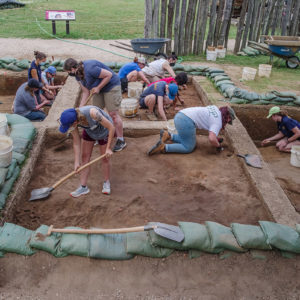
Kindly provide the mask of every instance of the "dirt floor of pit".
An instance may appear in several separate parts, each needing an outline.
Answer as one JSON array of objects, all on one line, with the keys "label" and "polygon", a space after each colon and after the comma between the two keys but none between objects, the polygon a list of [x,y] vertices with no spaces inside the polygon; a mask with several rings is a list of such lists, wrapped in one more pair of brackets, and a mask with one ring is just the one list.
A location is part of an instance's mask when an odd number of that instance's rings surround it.
[{"label": "dirt floor of pit", "polygon": [[[157,221],[174,224],[178,221],[202,222],[209,220],[228,225],[232,222],[255,224],[258,220],[269,219],[260,201],[256,196],[237,159],[228,148],[218,155],[210,145],[206,136],[198,136],[198,148],[190,155],[156,155],[149,158],[146,154],[147,150],[158,140],[158,135],[140,138],[126,138],[127,148],[119,153],[115,153],[112,158],[112,176],[111,180],[112,192],[111,196],[101,195],[102,183],[101,162],[92,167],[92,172],[88,184],[91,190],[90,194],[75,199],[68,194],[78,186],[78,178],[72,178],[52,192],[49,199],[32,202],[28,201],[32,189],[50,186],[63,176],[72,171],[73,163],[73,152],[71,139],[58,148],[52,147],[57,140],[48,140],[39,160],[33,176],[23,200],[18,206],[13,221],[27,228],[35,229],[41,224],[60,226],[105,227],[121,227],[142,225],[150,221]],[[97,157],[99,151],[95,149],[92,157]]]},{"label": "dirt floor of pit", "polygon": [[300,168],[295,167],[290,164],[290,154],[277,151],[275,146],[269,146],[267,147],[260,147],[259,149],[264,159],[269,165],[272,171],[281,187],[285,192],[298,213],[300,213]]}]

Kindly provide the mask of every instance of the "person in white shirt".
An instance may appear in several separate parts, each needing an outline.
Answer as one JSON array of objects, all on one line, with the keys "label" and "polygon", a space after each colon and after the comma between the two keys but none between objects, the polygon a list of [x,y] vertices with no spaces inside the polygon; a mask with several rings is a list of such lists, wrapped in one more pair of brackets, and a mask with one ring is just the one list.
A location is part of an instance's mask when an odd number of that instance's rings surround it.
[{"label": "person in white shirt", "polygon": [[[167,131],[161,130],[160,135],[160,140],[148,151],[148,155],[152,155],[156,153],[191,153],[194,149],[196,145],[196,129],[203,129],[209,131],[208,138],[212,146],[216,147],[218,151],[222,150],[221,143],[220,145],[221,139],[217,137],[221,129],[224,129],[227,124],[232,124],[232,122],[235,118],[235,114],[232,108],[226,106],[218,108],[216,105],[210,105],[212,106],[200,107],[193,107],[184,109],[177,113],[174,119],[175,126],[178,134],[171,134]],[[172,144],[164,144],[168,140],[172,141]]]}]

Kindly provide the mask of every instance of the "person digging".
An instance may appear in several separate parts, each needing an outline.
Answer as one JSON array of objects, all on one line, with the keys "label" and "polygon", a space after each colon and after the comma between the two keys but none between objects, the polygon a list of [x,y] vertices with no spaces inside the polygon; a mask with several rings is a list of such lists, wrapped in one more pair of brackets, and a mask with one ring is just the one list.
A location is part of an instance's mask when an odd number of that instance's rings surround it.
[{"label": "person digging", "polygon": [[[212,146],[216,147],[217,151],[221,152],[223,149],[221,145],[223,139],[218,137],[220,130],[225,128],[227,124],[232,124],[232,122],[235,118],[235,113],[231,107],[226,106],[218,108],[219,107],[213,105],[211,106],[186,108],[177,113],[174,119],[175,127],[178,133],[179,134],[171,134],[167,131],[163,130],[160,131],[160,139],[148,152],[148,156],[158,153],[184,153],[182,154],[190,153],[196,148],[196,128],[201,129],[208,130],[208,138]],[[172,144],[166,144],[167,141],[172,141]]]}]

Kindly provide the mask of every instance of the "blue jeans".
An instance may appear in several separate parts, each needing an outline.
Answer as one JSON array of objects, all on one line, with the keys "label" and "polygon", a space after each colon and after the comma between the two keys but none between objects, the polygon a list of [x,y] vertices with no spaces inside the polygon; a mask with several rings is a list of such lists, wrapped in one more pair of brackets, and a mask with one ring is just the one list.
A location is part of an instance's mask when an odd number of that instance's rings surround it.
[{"label": "blue jeans", "polygon": [[25,116],[27,118],[32,121],[42,121],[46,118],[46,114],[44,112],[40,111],[31,111],[30,113]]},{"label": "blue jeans", "polygon": [[175,117],[174,120],[175,126],[178,133],[179,134],[171,134],[171,140],[175,143],[171,144],[166,144],[165,149],[166,152],[181,153],[191,153],[194,149],[196,145],[196,127],[194,121],[181,112],[178,112]]}]

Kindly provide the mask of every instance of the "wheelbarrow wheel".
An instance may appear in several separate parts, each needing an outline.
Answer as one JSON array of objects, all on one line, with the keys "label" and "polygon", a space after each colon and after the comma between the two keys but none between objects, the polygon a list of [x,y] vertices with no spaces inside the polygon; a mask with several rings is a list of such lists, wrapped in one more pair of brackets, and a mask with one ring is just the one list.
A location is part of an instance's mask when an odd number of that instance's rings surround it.
[{"label": "wheelbarrow wheel", "polygon": [[297,56],[293,56],[291,57],[287,60],[286,61],[286,65],[288,68],[295,69],[299,66],[299,62],[300,62],[299,58]]}]

